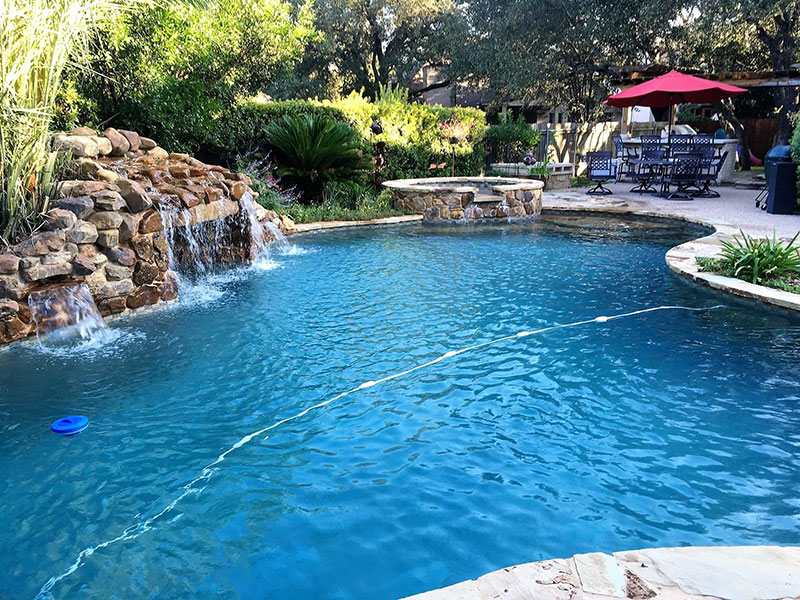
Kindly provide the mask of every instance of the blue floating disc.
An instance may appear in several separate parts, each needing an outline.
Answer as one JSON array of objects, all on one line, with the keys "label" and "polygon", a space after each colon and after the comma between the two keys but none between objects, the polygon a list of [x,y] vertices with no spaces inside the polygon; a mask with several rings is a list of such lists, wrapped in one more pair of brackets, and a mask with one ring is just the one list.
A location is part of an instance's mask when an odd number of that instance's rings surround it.
[{"label": "blue floating disc", "polygon": [[88,427],[89,421],[87,417],[80,415],[75,415],[62,418],[52,423],[51,428],[52,431],[58,434],[67,436],[79,433]]}]

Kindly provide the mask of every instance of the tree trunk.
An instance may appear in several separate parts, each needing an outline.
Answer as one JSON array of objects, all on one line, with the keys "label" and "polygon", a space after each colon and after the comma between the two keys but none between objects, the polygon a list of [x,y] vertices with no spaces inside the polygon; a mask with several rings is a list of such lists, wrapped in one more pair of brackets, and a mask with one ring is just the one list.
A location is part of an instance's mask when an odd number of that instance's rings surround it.
[{"label": "tree trunk", "polygon": [[798,111],[797,89],[793,87],[777,87],[773,90],[776,106],[778,107],[777,124],[775,135],[773,139],[773,145],[787,145],[792,135],[792,125],[790,120],[790,116]]},{"label": "tree trunk", "polygon": [[744,128],[742,124],[734,114],[732,102],[729,98],[719,103],[720,112],[724,119],[731,125],[735,132],[739,144],[740,152],[740,169],[743,171],[749,171],[751,166],[750,163],[750,151],[749,146]]}]

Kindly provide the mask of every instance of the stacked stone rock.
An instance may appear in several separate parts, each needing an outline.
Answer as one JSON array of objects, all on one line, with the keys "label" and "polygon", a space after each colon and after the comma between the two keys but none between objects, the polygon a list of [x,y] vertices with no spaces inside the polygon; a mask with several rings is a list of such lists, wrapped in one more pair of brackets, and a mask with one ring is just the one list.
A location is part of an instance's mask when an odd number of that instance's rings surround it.
[{"label": "stacked stone rock", "polygon": [[[207,165],[185,154],[169,154],[150,139],[131,131],[108,129],[101,135],[89,128],[80,128],[53,137],[53,148],[69,153],[73,159],[71,166],[77,179],[62,182],[40,229],[31,237],[0,253],[0,342],[7,342],[30,335],[34,329],[27,303],[29,294],[49,287],[86,282],[101,313],[105,316],[177,298],[177,280],[169,267],[169,251],[163,223],[158,208],[166,205],[185,210],[186,218],[177,225],[199,224],[220,219],[238,220],[239,226],[247,222],[239,202],[246,192],[256,197],[248,177],[221,167]],[[268,220],[288,234],[295,228],[290,219],[257,206],[257,217],[262,223]],[[248,239],[240,238],[242,251],[228,255],[253,259]]]},{"label": "stacked stone rock", "polygon": [[541,213],[542,203],[542,182],[534,180],[458,177],[397,180],[384,182],[384,186],[393,192],[393,203],[396,208],[422,214],[425,221],[449,221],[467,219],[480,219],[535,218]]}]

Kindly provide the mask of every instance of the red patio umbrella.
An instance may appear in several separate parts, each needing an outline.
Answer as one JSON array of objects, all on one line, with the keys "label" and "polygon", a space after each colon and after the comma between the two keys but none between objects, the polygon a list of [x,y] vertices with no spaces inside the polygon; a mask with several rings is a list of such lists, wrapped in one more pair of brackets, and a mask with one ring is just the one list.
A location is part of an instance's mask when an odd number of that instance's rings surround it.
[{"label": "red patio umbrella", "polygon": [[604,103],[617,107],[645,106],[650,107],[670,107],[669,130],[669,137],[671,137],[671,114],[673,105],[683,103],[712,103],[728,97],[738,96],[746,92],[746,89],[709,80],[672,70],[667,73],[611,96]]}]

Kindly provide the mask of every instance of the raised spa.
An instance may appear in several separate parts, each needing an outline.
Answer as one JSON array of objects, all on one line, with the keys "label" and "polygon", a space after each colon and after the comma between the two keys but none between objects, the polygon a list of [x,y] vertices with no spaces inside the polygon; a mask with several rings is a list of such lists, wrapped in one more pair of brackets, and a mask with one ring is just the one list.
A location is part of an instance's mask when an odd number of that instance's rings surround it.
[{"label": "raised spa", "polygon": [[448,221],[494,219],[535,219],[541,212],[541,196],[544,185],[542,181],[527,179],[499,177],[446,177],[440,178],[405,179],[383,182],[384,187],[392,191],[394,204],[396,208],[423,214],[426,221]]}]

